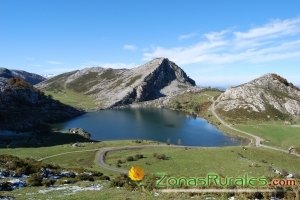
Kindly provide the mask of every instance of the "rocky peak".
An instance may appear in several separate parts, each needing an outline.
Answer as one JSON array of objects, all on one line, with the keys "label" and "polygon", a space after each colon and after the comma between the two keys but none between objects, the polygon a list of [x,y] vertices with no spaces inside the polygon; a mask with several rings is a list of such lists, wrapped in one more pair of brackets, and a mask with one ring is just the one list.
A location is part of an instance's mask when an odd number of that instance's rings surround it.
[{"label": "rocky peak", "polygon": [[247,112],[245,113],[250,113],[254,112],[259,113],[265,113],[266,116],[270,116],[270,113],[274,113],[287,115],[300,116],[300,91],[297,87],[290,83],[284,78],[278,75],[273,73],[269,73],[254,80],[239,86],[232,88],[227,89],[218,99],[217,105],[216,107],[226,112],[233,112],[237,110],[243,110]]},{"label": "rocky peak", "polygon": [[248,83],[251,84],[263,87],[270,89],[274,88],[275,87],[289,87],[298,90],[300,90],[299,88],[295,86],[291,83],[287,81],[288,80],[284,78],[277,74],[273,73],[268,73]]}]

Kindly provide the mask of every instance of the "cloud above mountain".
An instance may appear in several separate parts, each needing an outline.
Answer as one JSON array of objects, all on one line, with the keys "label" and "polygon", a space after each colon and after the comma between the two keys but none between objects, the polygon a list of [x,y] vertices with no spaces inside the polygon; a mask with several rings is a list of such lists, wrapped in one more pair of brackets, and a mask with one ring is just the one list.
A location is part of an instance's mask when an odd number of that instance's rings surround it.
[{"label": "cloud above mountain", "polygon": [[[200,63],[205,64],[227,64],[240,62],[257,63],[261,63],[273,61],[291,59],[300,57],[300,17],[294,17],[296,18],[284,19],[277,19],[271,20],[267,23],[259,26],[254,26],[246,30],[240,30],[236,27],[214,32],[204,33],[200,39],[196,42],[187,46],[177,46],[171,47],[155,46],[146,52],[143,53],[143,60],[149,60],[156,57],[167,57],[172,60],[181,65]],[[181,39],[192,37],[195,35],[186,35],[181,37]]]}]

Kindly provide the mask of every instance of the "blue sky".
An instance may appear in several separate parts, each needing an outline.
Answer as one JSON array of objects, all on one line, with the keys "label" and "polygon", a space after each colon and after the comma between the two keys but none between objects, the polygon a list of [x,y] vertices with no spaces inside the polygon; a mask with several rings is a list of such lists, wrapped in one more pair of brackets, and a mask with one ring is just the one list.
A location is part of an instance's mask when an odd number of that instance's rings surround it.
[{"label": "blue sky", "polygon": [[41,74],[60,73],[89,66],[100,66],[116,68],[133,67],[142,64],[155,57],[166,57],[175,62],[187,72],[200,86],[230,86],[245,82],[269,72],[278,73],[294,83],[300,86],[300,2],[291,0],[232,0],[228,1],[216,0],[188,0],[184,1],[168,0],[105,0],[0,0],[0,67],[20,69]]}]

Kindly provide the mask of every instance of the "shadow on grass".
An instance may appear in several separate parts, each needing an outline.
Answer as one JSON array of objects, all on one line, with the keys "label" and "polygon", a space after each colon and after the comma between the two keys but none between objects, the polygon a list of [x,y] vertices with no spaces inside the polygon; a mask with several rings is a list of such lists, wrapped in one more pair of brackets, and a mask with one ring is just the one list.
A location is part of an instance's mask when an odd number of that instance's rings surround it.
[{"label": "shadow on grass", "polygon": [[40,135],[22,135],[21,133],[17,135],[11,136],[0,136],[0,148],[9,148],[30,147],[47,147],[51,146],[67,144],[71,144],[85,142],[99,142],[97,141],[91,140],[83,137],[83,136],[75,134],[71,134],[58,132],[53,132],[48,134]]}]

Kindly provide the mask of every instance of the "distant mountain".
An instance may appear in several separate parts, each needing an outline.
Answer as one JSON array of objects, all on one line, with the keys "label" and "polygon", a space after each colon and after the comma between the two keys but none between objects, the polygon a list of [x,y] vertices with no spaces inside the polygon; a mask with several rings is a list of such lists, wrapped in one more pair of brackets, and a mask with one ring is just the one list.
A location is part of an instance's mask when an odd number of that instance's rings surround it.
[{"label": "distant mountain", "polygon": [[38,131],[37,129],[46,123],[58,122],[69,119],[72,117],[80,115],[82,112],[61,103],[44,94],[22,79],[18,78],[9,78],[1,81],[0,88],[0,130],[7,130],[24,131],[31,130]]},{"label": "distant mountain", "polygon": [[39,75],[20,70],[11,70],[4,68],[0,68],[0,79],[5,80],[5,79],[14,78],[20,78],[33,85],[34,85],[43,81],[47,79]]},{"label": "distant mountain", "polygon": [[291,116],[300,116],[300,89],[287,81],[286,79],[276,74],[267,74],[263,76],[245,84],[227,89],[217,100],[216,108],[223,114],[233,118],[264,118],[268,119],[287,118]]},{"label": "distant mountain", "polygon": [[164,96],[173,95],[180,91],[185,90],[195,85],[195,81],[189,78],[183,70],[174,63],[165,58],[157,58],[139,67],[131,69],[110,69],[99,67],[87,68],[62,74],[45,81],[37,85],[37,87],[46,92],[52,94],[54,98],[62,94],[68,94],[68,90],[79,94],[83,94],[92,98],[96,102],[97,108],[105,108],[130,104],[135,102],[139,102],[157,99]]}]

